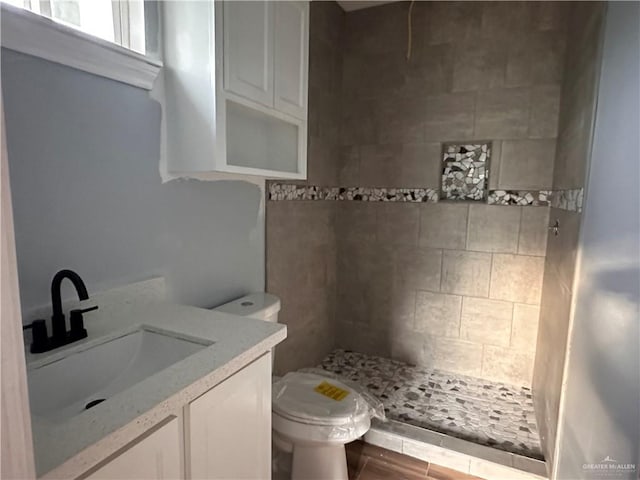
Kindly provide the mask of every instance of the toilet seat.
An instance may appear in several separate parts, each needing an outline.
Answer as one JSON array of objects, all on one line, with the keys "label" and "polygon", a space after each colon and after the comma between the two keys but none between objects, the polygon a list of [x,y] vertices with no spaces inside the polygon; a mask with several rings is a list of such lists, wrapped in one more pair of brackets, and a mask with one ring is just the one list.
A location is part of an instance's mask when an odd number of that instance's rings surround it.
[{"label": "toilet seat", "polygon": [[[370,428],[370,413],[366,404],[356,391],[336,380],[309,373],[296,372],[290,375],[286,382],[273,392],[272,417],[274,430],[291,438],[300,441],[347,443],[356,439],[365,433]],[[316,391],[317,387],[324,382],[344,393],[339,399]]]},{"label": "toilet seat", "polygon": [[[368,414],[368,408],[359,394],[340,381],[311,373],[296,372],[286,376],[273,392],[273,400],[272,405],[273,411],[286,418],[304,423],[316,425],[341,425]],[[337,396],[331,392],[325,394],[317,389],[322,385],[333,388]]]},{"label": "toilet seat", "polygon": [[317,425],[304,423],[282,416],[275,412],[272,412],[272,427],[275,432],[285,438],[295,443],[307,444],[311,443],[322,444],[336,444],[343,445],[351,442],[359,438],[369,430],[370,426],[370,418],[367,416],[354,423],[350,423],[342,425]]}]

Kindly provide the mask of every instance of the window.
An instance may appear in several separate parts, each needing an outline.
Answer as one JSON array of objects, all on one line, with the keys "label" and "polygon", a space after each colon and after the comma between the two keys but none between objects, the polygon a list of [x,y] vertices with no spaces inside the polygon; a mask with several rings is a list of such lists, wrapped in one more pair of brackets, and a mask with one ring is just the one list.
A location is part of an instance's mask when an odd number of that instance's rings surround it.
[{"label": "window", "polygon": [[151,90],[162,66],[160,59],[159,14],[157,3],[137,0],[0,0],[0,35],[2,48],[32,56],[141,88]]},{"label": "window", "polygon": [[86,33],[119,45],[142,54],[146,54],[145,43],[145,25],[144,0],[122,0],[118,1],[104,0],[0,0],[5,3],[25,9]]}]

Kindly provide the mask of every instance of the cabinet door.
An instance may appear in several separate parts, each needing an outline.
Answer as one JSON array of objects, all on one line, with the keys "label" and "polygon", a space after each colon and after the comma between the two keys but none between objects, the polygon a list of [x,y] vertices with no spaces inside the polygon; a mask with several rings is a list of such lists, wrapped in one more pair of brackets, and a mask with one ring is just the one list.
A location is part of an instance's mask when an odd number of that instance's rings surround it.
[{"label": "cabinet door", "polygon": [[273,108],[273,7],[272,2],[264,1],[225,1],[223,5],[224,57],[224,82],[225,90]]},{"label": "cabinet door", "polygon": [[138,480],[142,479],[149,480],[161,479],[172,480],[184,478],[181,457],[181,431],[179,421],[175,416],[170,421],[152,433],[136,441],[133,445],[85,478],[93,480]]},{"label": "cabinet door", "polygon": [[188,463],[192,479],[271,479],[271,355],[267,354],[215,387],[191,403],[188,410],[189,444]]},{"label": "cabinet door", "polygon": [[289,1],[291,2],[275,2],[275,108],[283,112],[288,113],[302,119],[306,119],[308,66],[309,6],[308,2]]}]

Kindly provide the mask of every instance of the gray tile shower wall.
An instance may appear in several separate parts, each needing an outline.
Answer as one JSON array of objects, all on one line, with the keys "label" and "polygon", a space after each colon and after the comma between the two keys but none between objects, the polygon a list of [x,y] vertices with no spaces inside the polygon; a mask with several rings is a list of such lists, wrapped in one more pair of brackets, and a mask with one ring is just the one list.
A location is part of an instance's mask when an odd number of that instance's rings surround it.
[{"label": "gray tile shower wall", "polygon": [[343,202],[336,210],[338,346],[492,380],[526,385],[531,383],[544,264],[548,208],[511,206],[531,191],[543,192],[545,203],[551,190],[566,36],[567,4],[550,2],[415,2],[412,15],[412,55],[406,60],[408,1],[347,13],[345,23],[341,151],[337,173],[337,185],[365,187],[439,189],[443,143],[493,142],[489,183],[491,205],[468,203],[417,203]]},{"label": "gray tile shower wall", "polygon": [[[279,346],[274,365],[277,374],[317,364],[335,345],[336,247],[333,217],[335,206],[327,202],[303,202],[267,202],[266,223],[267,290],[283,299],[279,320],[288,326],[288,338]],[[334,185],[337,178],[337,160],[340,150],[339,142],[340,96],[342,73],[342,53],[340,48],[343,30],[344,12],[335,2],[312,2],[310,16],[309,115],[308,182],[317,185]]]},{"label": "gray tile shower wall", "polygon": [[496,206],[439,202],[417,204],[344,202],[336,213],[338,256],[337,278],[338,292],[337,296],[338,346],[366,353],[386,356],[407,362],[503,382],[529,385],[531,381],[542,282],[548,215],[548,209],[543,207]]},{"label": "gray tile shower wall", "polygon": [[286,341],[279,345],[275,361],[275,373],[281,374],[304,367],[313,365],[333,348],[335,341],[335,306],[336,280],[335,276],[336,254],[335,232],[333,228],[334,207],[329,202],[269,202],[267,216],[267,290],[281,298],[283,304],[278,321],[287,325],[288,333]]},{"label": "gray tile shower wall", "polygon": [[[330,347],[329,332],[333,332],[336,346],[376,354],[497,381],[530,385],[535,352],[550,199],[564,61],[568,4],[555,2],[415,2],[412,17],[411,58],[406,60],[408,1],[343,14],[333,2],[312,2],[311,19],[308,180],[286,185],[271,183],[268,200],[299,200],[267,202],[267,289],[283,298],[282,321],[289,325],[289,338],[279,351],[276,369],[281,372],[314,363],[322,351]],[[440,186],[443,143],[467,143],[473,141],[492,141],[488,205],[471,202],[436,202]]]},{"label": "gray tile shower wall", "polygon": [[533,379],[534,402],[543,451],[550,465],[553,460],[563,376],[567,339],[569,327],[575,265],[581,219],[582,197],[591,141],[591,129],[596,99],[597,82],[600,66],[599,51],[602,40],[601,31],[605,14],[605,7],[603,2],[572,2],[568,24],[566,67],[562,85],[557,147],[553,175],[554,194],[551,202],[550,219],[560,221],[560,235],[549,235],[542,292],[540,321]]},{"label": "gray tile shower wall", "polygon": [[565,45],[566,2],[415,2],[412,15],[412,51],[410,60],[406,59],[408,1],[391,4],[346,14],[343,77],[342,146],[337,185],[366,187],[439,188],[442,142],[493,141],[490,189],[513,190],[551,190]]}]

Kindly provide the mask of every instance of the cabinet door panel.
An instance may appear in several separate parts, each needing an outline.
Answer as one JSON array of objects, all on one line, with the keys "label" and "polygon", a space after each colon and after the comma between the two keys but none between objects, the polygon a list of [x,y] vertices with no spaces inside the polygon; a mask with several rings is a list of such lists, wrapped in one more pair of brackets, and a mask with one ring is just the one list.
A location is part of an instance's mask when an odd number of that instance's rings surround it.
[{"label": "cabinet door panel", "polygon": [[192,479],[271,479],[271,355],[267,354],[190,403],[188,417],[189,435],[189,460]]},{"label": "cabinet door panel", "polygon": [[279,110],[302,119],[306,118],[308,65],[308,38],[309,6],[307,2],[275,2],[275,107]]},{"label": "cabinet door panel", "polygon": [[181,457],[181,445],[182,433],[178,419],[174,417],[170,421],[149,435],[145,437],[85,478],[92,480],[174,480],[184,478]]},{"label": "cabinet door panel", "polygon": [[271,2],[261,1],[228,1],[223,3],[224,57],[224,84],[226,90],[268,106],[273,107],[273,7]]}]

